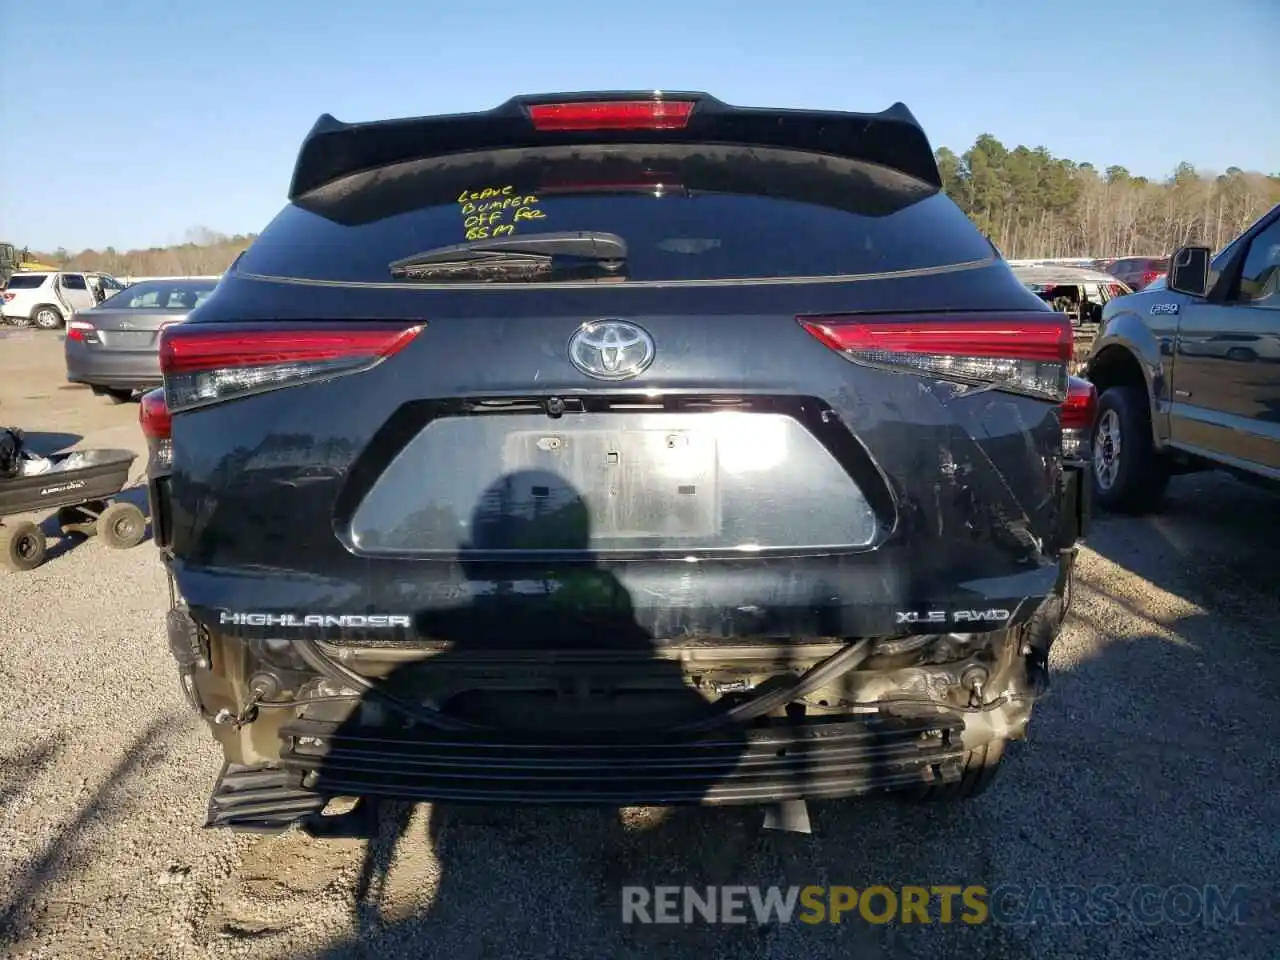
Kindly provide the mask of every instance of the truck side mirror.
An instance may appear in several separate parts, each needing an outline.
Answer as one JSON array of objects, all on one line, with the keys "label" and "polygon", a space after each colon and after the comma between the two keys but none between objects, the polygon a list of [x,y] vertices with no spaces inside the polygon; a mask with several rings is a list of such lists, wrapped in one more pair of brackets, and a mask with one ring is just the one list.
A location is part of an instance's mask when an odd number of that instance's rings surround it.
[{"label": "truck side mirror", "polygon": [[1210,260],[1212,255],[1210,248],[1201,246],[1186,246],[1177,250],[1171,259],[1169,271],[1166,284],[1169,290],[1199,298],[1205,297],[1208,293]]}]

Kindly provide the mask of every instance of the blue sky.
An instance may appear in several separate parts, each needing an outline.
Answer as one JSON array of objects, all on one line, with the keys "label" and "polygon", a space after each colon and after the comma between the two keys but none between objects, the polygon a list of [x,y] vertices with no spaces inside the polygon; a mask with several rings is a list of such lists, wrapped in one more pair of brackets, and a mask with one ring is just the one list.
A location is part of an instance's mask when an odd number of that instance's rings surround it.
[{"label": "blue sky", "polygon": [[1162,177],[1184,158],[1202,168],[1280,170],[1280,54],[1280,0],[963,0],[790,0],[649,0],[645,2],[390,2],[319,0],[143,0],[36,2],[0,1],[0,238],[34,248],[135,247],[181,241],[197,225],[228,233],[259,230],[281,207],[298,143],[321,112],[349,121],[488,108],[517,93],[594,89],[697,89],[743,104],[876,110],[902,99],[917,114],[933,143],[963,150],[982,132],[1100,166],[1117,163],[1145,176]]}]

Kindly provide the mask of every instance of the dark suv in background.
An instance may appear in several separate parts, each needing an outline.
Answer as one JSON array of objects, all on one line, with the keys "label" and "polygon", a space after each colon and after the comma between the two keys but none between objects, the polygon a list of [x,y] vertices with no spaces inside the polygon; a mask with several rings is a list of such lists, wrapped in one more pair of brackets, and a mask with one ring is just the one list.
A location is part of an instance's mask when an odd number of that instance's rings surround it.
[{"label": "dark suv in background", "polygon": [[349,125],[322,116],[301,148],[287,205],[187,321],[162,333],[164,390],[144,397],[153,517],[175,596],[168,631],[188,699],[210,722],[227,758],[211,798],[209,825],[262,829],[307,822],[334,796],[544,803],[782,803],[893,788],[924,797],[965,797],[981,791],[1047,685],[1047,657],[1065,612],[1076,543],[1088,515],[1081,456],[1092,388],[1068,378],[1071,326],[1021,285],[968,218],[943,194],[929,141],[905,106],[868,114],[732,107],[703,94],[524,96],[487,112]]}]

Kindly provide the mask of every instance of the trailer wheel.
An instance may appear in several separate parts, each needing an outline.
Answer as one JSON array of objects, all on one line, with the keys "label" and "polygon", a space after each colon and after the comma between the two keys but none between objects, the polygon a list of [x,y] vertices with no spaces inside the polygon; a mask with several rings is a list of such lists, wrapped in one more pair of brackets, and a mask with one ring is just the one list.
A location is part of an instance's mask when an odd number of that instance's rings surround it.
[{"label": "trailer wheel", "polygon": [[38,525],[30,521],[21,522],[0,526],[0,562],[10,569],[16,572],[28,571],[39,566],[45,558],[47,543],[45,536]]},{"label": "trailer wheel", "polygon": [[63,537],[76,537],[89,538],[97,534],[97,519],[108,506],[104,501],[91,501],[79,505],[60,508],[57,512],[56,519]]},{"label": "trailer wheel", "polygon": [[116,502],[107,507],[98,518],[96,525],[98,536],[107,547],[114,549],[129,549],[141,543],[145,537],[146,529],[146,516],[138,507],[128,503]]}]

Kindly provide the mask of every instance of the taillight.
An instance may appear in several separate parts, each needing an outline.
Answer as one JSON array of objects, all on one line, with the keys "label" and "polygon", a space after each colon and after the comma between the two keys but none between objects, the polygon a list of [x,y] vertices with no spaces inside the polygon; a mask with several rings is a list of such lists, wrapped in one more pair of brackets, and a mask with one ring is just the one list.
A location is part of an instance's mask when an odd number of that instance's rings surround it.
[{"label": "taillight", "polygon": [[1060,421],[1063,439],[1063,456],[1068,459],[1083,459],[1086,455],[1090,435],[1097,412],[1097,392],[1094,384],[1079,377],[1071,376],[1068,380],[1068,391],[1060,411]]},{"label": "taillight", "polygon": [[86,342],[97,341],[97,331],[92,323],[73,316],[67,326],[66,338],[73,341]]},{"label": "taillight", "polygon": [[164,388],[157,388],[144,394],[141,399],[139,416],[141,428],[145,437],[152,440],[162,440],[169,439],[171,435],[171,417],[165,401]]},{"label": "taillight", "polygon": [[654,130],[683,129],[687,125],[694,106],[693,101],[654,100],[639,100],[538,104],[528,107],[530,118],[536,130],[544,132]]},{"label": "taillight", "polygon": [[164,388],[159,388],[145,393],[140,400],[139,417],[141,429],[148,442],[150,453],[149,470],[155,468],[168,471],[172,464],[171,418],[165,401]]},{"label": "taillight", "polygon": [[1144,287],[1148,285],[1161,275],[1159,270],[1147,270],[1142,273],[1141,283]]},{"label": "taillight", "polygon": [[13,300],[16,296],[15,292],[5,291],[2,294],[4,302],[9,302]]},{"label": "taillight", "polygon": [[1068,364],[1072,354],[1073,336],[1069,319],[1061,313],[1009,313],[977,316],[972,314],[938,314],[880,317],[829,316],[797,318],[809,333],[851,361],[875,367],[912,371],[938,378],[985,385],[1062,401],[1067,397]]},{"label": "taillight", "polygon": [[173,415],[187,409],[298,384],[366,371],[403,348],[423,329],[423,324],[412,325],[373,322],[263,327],[237,324],[177,324],[163,329],[160,340],[160,362],[168,411]]}]

